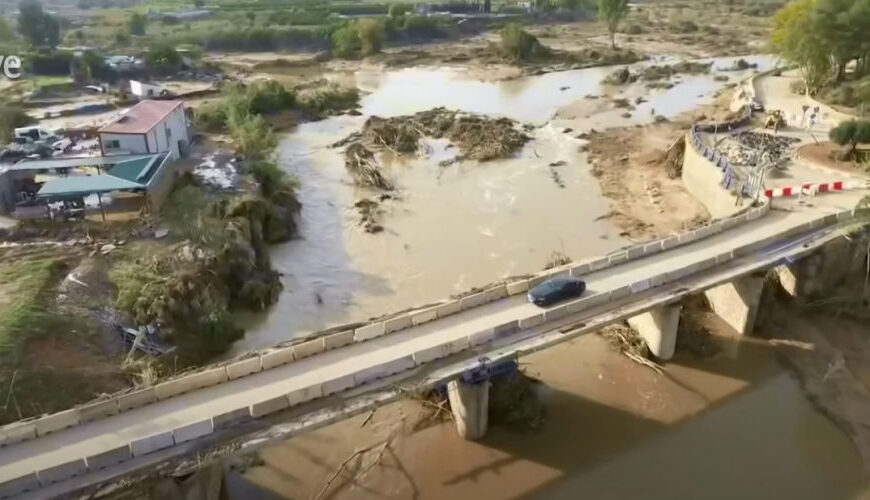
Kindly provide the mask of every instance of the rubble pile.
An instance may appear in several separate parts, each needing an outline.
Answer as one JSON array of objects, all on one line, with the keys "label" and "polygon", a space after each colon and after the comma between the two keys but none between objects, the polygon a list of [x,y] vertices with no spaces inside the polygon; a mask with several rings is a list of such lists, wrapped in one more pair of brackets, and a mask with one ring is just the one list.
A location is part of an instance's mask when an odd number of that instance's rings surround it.
[{"label": "rubble pile", "polygon": [[736,165],[755,165],[761,162],[771,162],[778,165],[790,157],[794,147],[800,140],[796,138],[780,136],[759,132],[744,131],[723,139],[717,149],[726,156]]}]

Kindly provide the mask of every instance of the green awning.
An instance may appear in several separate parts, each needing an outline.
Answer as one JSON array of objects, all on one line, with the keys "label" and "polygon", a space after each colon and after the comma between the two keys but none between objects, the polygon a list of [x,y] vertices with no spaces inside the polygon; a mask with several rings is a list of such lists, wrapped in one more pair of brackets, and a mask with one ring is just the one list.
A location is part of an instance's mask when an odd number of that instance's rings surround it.
[{"label": "green awning", "polygon": [[144,189],[143,185],[110,175],[96,175],[92,176],[75,176],[52,179],[46,182],[42,187],[38,193],[38,197],[47,198],[53,197],[66,198],[76,195],[86,196],[92,194],[123,190],[140,189]]},{"label": "green awning", "polygon": [[119,163],[113,166],[107,173],[113,176],[141,184],[145,184],[152,176],[158,160],[166,156],[154,155],[156,156],[146,157]]}]

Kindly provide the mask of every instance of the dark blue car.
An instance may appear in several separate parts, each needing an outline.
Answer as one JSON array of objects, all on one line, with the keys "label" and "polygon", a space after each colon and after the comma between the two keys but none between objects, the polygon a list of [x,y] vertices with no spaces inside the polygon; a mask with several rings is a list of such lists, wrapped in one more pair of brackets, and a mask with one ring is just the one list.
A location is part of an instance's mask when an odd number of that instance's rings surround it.
[{"label": "dark blue car", "polygon": [[586,287],[585,282],[577,278],[569,277],[560,277],[548,280],[533,288],[529,291],[528,296],[529,301],[534,304],[540,306],[548,306],[567,299],[581,296],[585,291]]}]

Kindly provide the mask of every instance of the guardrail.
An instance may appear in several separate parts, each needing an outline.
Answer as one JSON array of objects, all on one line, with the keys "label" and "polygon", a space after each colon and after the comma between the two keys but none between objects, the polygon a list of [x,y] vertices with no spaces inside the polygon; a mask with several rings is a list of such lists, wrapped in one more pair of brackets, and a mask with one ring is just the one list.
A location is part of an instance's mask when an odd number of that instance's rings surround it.
[{"label": "guardrail", "polygon": [[[266,416],[323,397],[373,382],[477,346],[483,345],[541,324],[625,298],[633,294],[679,280],[698,272],[746,255],[783,239],[805,233],[814,228],[825,227],[850,218],[870,216],[870,208],[840,212],[799,225],[715,256],[677,271],[666,272],[608,292],[591,295],[519,320],[515,320],[436,346],[350,374],[344,375],[253,404],[239,407],[171,430],[134,440],[122,446],[52,467],[36,471],[0,484],[0,497],[15,495],[111,466],[208,435],[247,420]],[[164,383],[149,389],[142,401],[163,399],[181,391],[209,385],[260,371],[267,364],[262,356],[196,373],[196,379],[187,376],[184,381],[171,381],[175,386]],[[762,216],[767,207],[758,207],[736,217],[718,222],[695,231],[695,237],[706,237],[745,221],[753,220]],[[52,416],[52,420],[41,419],[30,432],[37,434],[59,429],[81,421],[81,417],[70,410]],[[325,348],[326,337],[321,345],[300,347],[300,354],[311,355]],[[590,262],[569,267],[570,274],[585,272],[592,267]],[[627,254],[618,256],[620,260],[629,258]],[[665,244],[660,242],[658,252]],[[351,336],[344,334],[348,342]]]},{"label": "guardrail", "polygon": [[739,191],[744,195],[753,196],[748,192],[749,186],[738,187],[734,166],[728,158],[714,149],[706,145],[701,138],[700,132],[715,133],[720,131],[727,132],[747,125],[751,121],[752,112],[749,106],[744,106],[739,117],[733,120],[720,123],[706,124],[694,124],[691,129],[692,145],[697,152],[710,161],[722,172],[723,178],[721,185],[725,189],[731,191]]}]

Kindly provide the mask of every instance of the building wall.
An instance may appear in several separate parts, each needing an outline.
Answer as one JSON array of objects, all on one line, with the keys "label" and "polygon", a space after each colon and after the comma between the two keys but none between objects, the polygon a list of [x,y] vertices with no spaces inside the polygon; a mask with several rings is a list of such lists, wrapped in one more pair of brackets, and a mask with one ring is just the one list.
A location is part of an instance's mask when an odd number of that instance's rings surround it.
[{"label": "building wall", "polygon": [[140,82],[135,80],[131,80],[130,85],[131,93],[140,98],[158,97],[163,89],[159,86]]},{"label": "building wall", "polygon": [[[103,149],[105,155],[115,154],[121,152],[129,152],[135,154],[144,154],[148,153],[145,137],[144,135],[121,134],[101,133],[100,137]],[[121,144],[118,149],[109,149],[110,142],[116,140]]]},{"label": "building wall", "polygon": [[158,143],[156,137],[156,133],[154,129],[147,134],[147,139],[149,147],[151,153],[158,153],[162,151],[158,147]]},{"label": "building wall", "polygon": [[[168,141],[167,147],[171,152],[174,159],[179,158],[183,152],[179,150],[179,141],[183,141],[184,147],[189,147],[190,143],[190,139],[183,105],[179,106],[164,120],[171,132]],[[162,137],[166,139],[165,130]],[[158,128],[161,126],[158,123]]]}]

